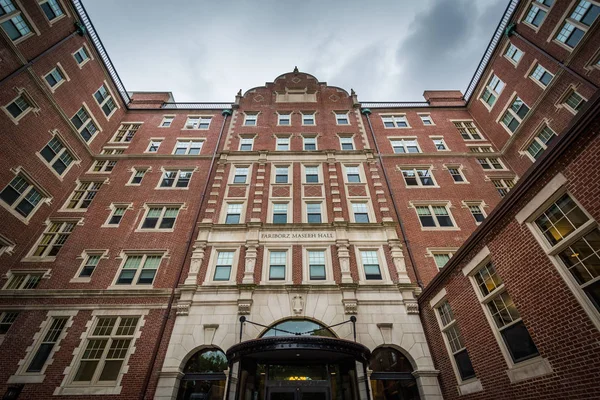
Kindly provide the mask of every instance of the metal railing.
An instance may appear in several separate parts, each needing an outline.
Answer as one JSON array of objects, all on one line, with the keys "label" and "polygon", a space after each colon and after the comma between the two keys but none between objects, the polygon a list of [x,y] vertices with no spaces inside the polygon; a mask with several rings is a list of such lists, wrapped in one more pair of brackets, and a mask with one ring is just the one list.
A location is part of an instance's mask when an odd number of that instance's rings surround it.
[{"label": "metal railing", "polygon": [[125,105],[128,105],[131,99],[127,92],[102,43],[81,1],[82,0],[72,0],[72,4],[77,12],[82,24],[84,25],[88,35],[103,62],[117,89]]},{"label": "metal railing", "polygon": [[384,102],[368,101],[360,102],[362,108],[405,108],[424,107],[428,107],[431,105],[427,102]]},{"label": "metal railing", "polygon": [[196,102],[166,102],[162,104],[161,108],[166,109],[211,109],[209,110],[216,109],[228,109],[232,108],[232,103],[218,103]]},{"label": "metal railing", "polygon": [[520,1],[521,0],[511,0],[506,9],[502,18],[499,23],[493,36],[490,41],[484,54],[466,90],[464,96],[465,101],[468,102],[472,95],[481,78],[483,73],[487,66],[490,59],[502,37],[503,33]]}]

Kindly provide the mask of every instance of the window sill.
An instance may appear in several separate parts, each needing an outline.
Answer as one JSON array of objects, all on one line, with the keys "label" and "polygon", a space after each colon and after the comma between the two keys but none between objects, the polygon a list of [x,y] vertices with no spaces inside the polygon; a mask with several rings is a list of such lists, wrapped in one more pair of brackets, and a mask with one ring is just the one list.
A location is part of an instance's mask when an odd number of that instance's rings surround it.
[{"label": "window sill", "polygon": [[54,395],[116,395],[121,394],[122,386],[69,386],[67,387],[59,387],[54,390]]},{"label": "window sill", "polygon": [[156,187],[155,190],[189,190],[189,187]]},{"label": "window sill", "polygon": [[21,262],[37,262],[35,263],[42,262],[54,262],[56,259],[56,257],[41,257],[33,256],[29,256],[21,259]]},{"label": "window sill", "polygon": [[420,185],[412,185],[408,186],[405,186],[406,189],[437,189],[441,187],[437,185],[424,185],[426,186]]},{"label": "window sill", "polygon": [[303,285],[306,285],[311,286],[309,285],[315,286],[332,285],[336,285],[336,282],[331,280],[304,280],[300,283]]},{"label": "window sill", "polygon": [[83,63],[78,64],[79,69],[82,69],[84,65],[86,65],[90,60],[90,58],[87,58],[87,59],[82,62]]},{"label": "window sill", "polygon": [[511,382],[511,383],[515,383],[539,377],[553,373],[553,370],[548,360],[541,357],[536,357],[536,358],[524,361],[511,367],[506,371]]},{"label": "window sill", "polygon": [[68,282],[71,283],[87,283],[91,282],[91,277],[76,277],[78,278],[73,278]]},{"label": "window sill", "polygon": [[14,45],[20,44],[21,43],[27,39],[35,35],[33,31],[30,31],[29,33],[25,35],[20,37],[15,40],[12,41]]},{"label": "window sill", "polygon": [[10,376],[7,382],[9,384],[16,384],[20,383],[24,384],[43,383],[43,382],[45,378],[45,374],[40,374],[24,375],[16,374],[11,376]]},{"label": "window sill", "polygon": [[460,395],[466,395],[478,392],[483,391],[483,388],[481,383],[479,379],[475,378],[471,379],[463,382],[458,385],[458,390]]},{"label": "window sill", "polygon": [[51,20],[48,20],[48,23],[51,28],[54,24],[55,24],[67,16],[66,15],[64,12],[63,14]]},{"label": "window sill", "polygon": [[174,232],[174,229],[137,229],[133,231],[137,233],[170,233]]}]

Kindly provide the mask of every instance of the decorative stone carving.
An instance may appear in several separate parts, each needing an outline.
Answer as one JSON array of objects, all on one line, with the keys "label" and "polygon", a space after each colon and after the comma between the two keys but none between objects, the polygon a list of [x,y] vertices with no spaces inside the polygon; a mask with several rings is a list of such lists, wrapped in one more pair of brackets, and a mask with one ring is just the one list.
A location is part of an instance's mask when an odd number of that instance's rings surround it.
[{"label": "decorative stone carving", "polygon": [[350,314],[352,315],[357,314],[358,308],[358,304],[356,300],[344,300],[343,302],[345,315],[346,314]]},{"label": "decorative stone carving", "polygon": [[405,302],[405,306],[407,311],[407,314],[419,314],[419,307],[417,302]]},{"label": "decorative stone carving", "polygon": [[292,305],[292,309],[295,315],[301,315],[303,311],[304,300],[302,296],[298,294],[297,294],[293,296]]},{"label": "decorative stone carving", "polygon": [[238,300],[238,314],[241,315],[249,315],[251,310],[252,303],[252,299],[246,299],[242,300]]},{"label": "decorative stone carving", "polygon": [[342,283],[352,283],[353,281],[350,270],[350,263],[349,244],[348,240],[337,240],[336,243],[338,251],[337,252],[338,259],[340,263],[340,267],[342,275]]},{"label": "decorative stone carving", "polygon": [[187,316],[189,313],[190,303],[188,302],[184,303],[178,303],[176,306],[176,315],[179,316]]},{"label": "decorative stone carving", "polygon": [[246,246],[245,265],[244,275],[242,283],[246,284],[250,284],[254,283],[254,271],[256,262],[257,254],[257,243],[253,242],[247,242]]},{"label": "decorative stone carving", "polygon": [[205,253],[205,249],[206,243],[202,243],[194,246],[194,250],[192,254],[189,272],[185,282],[186,285],[193,285],[197,284],[197,280],[199,271],[204,259]]},{"label": "decorative stone carving", "polygon": [[406,270],[406,266],[404,257],[401,245],[399,240],[389,240],[388,243],[390,247],[391,251],[392,260],[396,269],[399,283],[411,283]]}]

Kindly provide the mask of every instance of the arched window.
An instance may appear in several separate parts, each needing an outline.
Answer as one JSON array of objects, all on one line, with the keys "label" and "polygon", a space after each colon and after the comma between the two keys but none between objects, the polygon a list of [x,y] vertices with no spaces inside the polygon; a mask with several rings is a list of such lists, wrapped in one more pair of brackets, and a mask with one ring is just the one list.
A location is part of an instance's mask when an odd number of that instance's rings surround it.
[{"label": "arched window", "polygon": [[373,394],[373,400],[419,400],[419,394],[416,381],[412,373],[414,369],[409,360],[401,353],[393,348],[385,347],[381,347],[372,352],[369,368],[373,371],[371,375],[371,386]]},{"label": "arched window", "polygon": [[336,337],[333,332],[323,325],[313,321],[304,319],[291,319],[289,320],[283,321],[271,326],[268,330],[263,333],[261,337],[288,336],[300,335],[301,336],[315,336]]},{"label": "arched window", "polygon": [[185,374],[180,385],[177,400],[222,400],[224,396],[226,377],[224,372],[228,367],[227,359],[224,353],[217,349],[206,349],[197,352],[188,360],[182,372]]}]

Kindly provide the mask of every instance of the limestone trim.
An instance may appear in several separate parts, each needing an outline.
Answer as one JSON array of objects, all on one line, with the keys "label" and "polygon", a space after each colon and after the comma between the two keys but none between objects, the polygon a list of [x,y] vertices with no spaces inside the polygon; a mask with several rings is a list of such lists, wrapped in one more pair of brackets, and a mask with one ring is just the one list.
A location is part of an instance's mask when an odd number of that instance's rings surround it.
[{"label": "limestone trim", "polygon": [[[240,249],[239,245],[231,243],[227,245],[213,245],[210,257],[207,271],[203,285],[214,285],[219,286],[235,284],[237,277],[237,270],[239,262]],[[225,281],[214,280],[216,266],[218,254],[220,252],[234,252],[230,272],[229,279]]]},{"label": "limestone trim", "polygon": [[[354,245],[356,261],[357,260],[359,276],[359,284],[370,285],[388,285],[393,283],[390,277],[389,270],[389,266],[386,261],[386,257],[384,255],[384,250],[382,245],[377,245],[362,243],[351,243]],[[361,254],[362,251],[372,251],[376,252],[381,276],[381,280],[368,280],[367,281]]]},{"label": "limestone trim", "polygon": [[523,224],[527,220],[539,209],[546,204],[551,204],[550,199],[554,197],[556,192],[563,190],[567,182],[567,178],[561,173],[559,173],[554,177],[516,214],[515,218],[519,224]]},{"label": "limestone trim", "polygon": [[[81,334],[79,346],[73,350],[73,358],[70,365],[66,367],[63,372],[64,377],[62,383],[54,390],[54,395],[116,395],[120,394],[122,389],[121,382],[124,375],[128,372],[129,368],[128,362],[131,355],[135,353],[137,340],[140,338],[142,328],[145,324],[145,318],[148,314],[150,310],[141,308],[139,309],[103,309],[92,311],[92,317],[86,324],[86,330]],[[77,372],[77,367],[84,353],[85,347],[88,342],[88,338],[92,333],[98,321],[98,318],[103,316],[130,317],[135,316],[139,316],[139,320],[137,324],[117,378],[115,382],[104,385],[100,384],[93,385],[85,384],[78,384],[74,382],[75,373]]]},{"label": "limestone trim", "polygon": [[[90,256],[100,256],[99,264],[102,259],[109,259],[109,249],[85,249],[76,259],[81,260],[81,263],[73,278],[68,283],[88,283],[91,281],[93,273],[87,277],[81,277],[80,275]],[[99,267],[97,264],[94,270]]]},{"label": "limestone trim", "polygon": [[[309,285],[335,285],[331,257],[331,250],[330,246],[321,246],[310,245],[302,247],[302,284]],[[324,280],[310,280],[309,255],[309,251],[323,251],[325,254],[325,270],[326,276]]]},{"label": "limestone trim", "polygon": [[472,258],[470,262],[463,267],[462,272],[465,276],[470,276],[474,271],[478,267],[485,261],[490,257],[491,253],[488,247],[485,246]]},{"label": "limestone trim", "polygon": [[[261,278],[260,285],[286,285],[293,284],[292,267],[292,245],[286,246],[271,245],[263,247],[263,261]],[[269,279],[270,271],[270,262],[271,252],[285,252],[285,276],[283,280],[273,280]]]},{"label": "limestone trim", "polygon": [[30,220],[43,204],[51,205],[52,201],[52,197],[48,191],[38,182],[22,166],[18,166],[9,170],[15,175],[10,178],[2,188],[3,191],[12,181],[12,180],[18,176],[22,176],[34,189],[40,193],[43,197],[29,213],[26,217],[25,217],[18,212],[12,207],[18,205],[30,191],[32,189],[25,190],[17,200],[11,205],[10,205],[4,201],[0,201],[0,206],[26,225],[28,225]]},{"label": "limestone trim", "polygon": [[[7,383],[42,383],[45,378],[45,372],[48,366],[52,364],[54,360],[54,356],[60,349],[61,341],[66,337],[68,329],[73,325],[73,319],[77,314],[78,310],[53,310],[48,312],[46,319],[40,325],[38,330],[34,335],[32,344],[27,347],[25,355],[18,363],[18,368],[15,374],[10,376]],[[53,322],[56,317],[66,317],[67,321],[59,336],[55,340],[54,345],[43,366],[39,372],[27,372],[29,366],[36,354]]]},{"label": "limestone trim", "polygon": [[[18,125],[20,120],[31,112],[37,115],[41,110],[31,95],[30,96],[25,88],[15,88],[17,95],[13,98],[7,103],[1,107],[10,120],[16,125]],[[21,97],[24,97],[29,106],[28,108],[15,117],[9,112],[7,107]]]},{"label": "limestone trim", "polygon": [[[47,86],[49,90],[53,93],[64,83],[70,81],[70,78],[63,67],[60,62],[58,62],[55,67],[54,67],[44,74],[42,76],[43,80]],[[54,86],[50,86],[50,85],[46,79],[46,77],[52,73],[56,68],[63,77],[63,79],[55,85]]]}]

